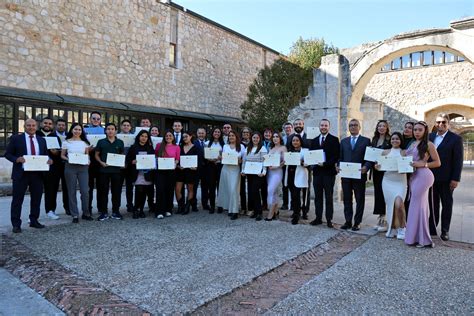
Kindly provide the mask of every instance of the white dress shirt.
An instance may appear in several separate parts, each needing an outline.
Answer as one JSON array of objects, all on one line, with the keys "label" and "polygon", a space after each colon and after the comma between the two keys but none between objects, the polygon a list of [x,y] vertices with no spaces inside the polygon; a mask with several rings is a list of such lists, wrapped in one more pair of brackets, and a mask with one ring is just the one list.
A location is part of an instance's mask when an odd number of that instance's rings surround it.
[{"label": "white dress shirt", "polygon": [[[31,147],[30,136],[28,133],[24,133],[26,141],[27,153],[27,155],[32,155]],[[36,134],[33,135],[33,143],[35,147],[35,155],[39,155],[40,153],[40,149],[36,136]]]},{"label": "white dress shirt", "polygon": [[434,144],[437,149],[438,147],[443,140],[446,135],[448,131],[447,131],[441,135],[437,134],[435,138]]}]

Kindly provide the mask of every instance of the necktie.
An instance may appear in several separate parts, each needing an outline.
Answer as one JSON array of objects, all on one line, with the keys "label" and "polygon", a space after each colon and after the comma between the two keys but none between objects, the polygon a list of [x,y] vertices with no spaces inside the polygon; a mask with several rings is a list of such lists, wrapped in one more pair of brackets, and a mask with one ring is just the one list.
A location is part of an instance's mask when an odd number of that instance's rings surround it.
[{"label": "necktie", "polygon": [[204,147],[204,144],[202,140],[200,141],[201,147]]},{"label": "necktie", "polygon": [[322,136],[321,145],[320,143],[321,147],[324,145],[325,140],[325,136]]},{"label": "necktie", "polygon": [[354,149],[356,141],[356,137],[351,137],[351,148]]},{"label": "necktie", "polygon": [[31,155],[36,155],[36,150],[35,148],[33,138],[35,137],[32,135],[28,136],[30,137],[30,143],[31,151]]},{"label": "necktie", "polygon": [[175,133],[175,140],[177,144],[178,142],[178,133]]}]

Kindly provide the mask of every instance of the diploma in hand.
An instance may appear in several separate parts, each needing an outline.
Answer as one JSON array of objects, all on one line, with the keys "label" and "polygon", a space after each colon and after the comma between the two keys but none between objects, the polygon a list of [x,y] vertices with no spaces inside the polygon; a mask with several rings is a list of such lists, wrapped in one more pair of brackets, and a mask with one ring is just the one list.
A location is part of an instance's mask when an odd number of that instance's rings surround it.
[{"label": "diploma in hand", "polygon": [[398,162],[397,157],[385,156],[381,156],[378,161],[377,161],[380,166],[380,171],[398,171]]},{"label": "diploma in hand", "polygon": [[153,146],[154,150],[158,144],[162,143],[163,137],[158,137],[152,136],[151,138]]},{"label": "diploma in hand", "polygon": [[75,153],[68,153],[68,160],[69,164],[88,165],[89,165],[89,157],[87,154]]},{"label": "diploma in hand", "polygon": [[287,152],[285,153],[284,154],[284,159],[285,165],[293,165],[297,166],[301,165],[301,154],[298,152]]},{"label": "diploma in hand", "polygon": [[259,162],[246,162],[245,165],[243,172],[243,173],[248,174],[258,175],[262,173],[263,165],[263,163]]},{"label": "diploma in hand", "polygon": [[117,134],[117,138],[123,141],[124,145],[124,147],[130,147],[134,144],[136,135],[132,134]]},{"label": "diploma in hand", "polygon": [[383,149],[376,148],[372,147],[366,147],[365,155],[364,156],[364,160],[374,162],[378,162],[383,153]]},{"label": "diploma in hand", "polygon": [[91,146],[96,147],[99,140],[102,139],[106,138],[106,135],[104,134],[87,134],[87,138]]},{"label": "diploma in hand", "polygon": [[147,170],[156,169],[156,159],[155,155],[151,155],[137,155],[136,158],[136,169],[139,170]]},{"label": "diploma in hand", "polygon": [[273,153],[275,154],[269,154],[264,156],[264,159],[263,166],[268,167],[279,167],[280,165],[280,159],[281,155],[278,153],[279,154]]},{"label": "diploma in hand", "polygon": [[306,138],[309,139],[313,139],[317,137],[319,133],[319,129],[316,127],[305,127]]},{"label": "diploma in hand", "polygon": [[340,176],[343,178],[357,179],[361,179],[361,173],[360,168],[361,170],[361,164],[359,163],[341,162],[339,167],[340,169]]},{"label": "diploma in hand", "polygon": [[180,156],[180,166],[183,168],[197,168],[198,160],[198,159],[197,155],[188,155],[190,156],[182,155],[184,156]]},{"label": "diploma in hand", "polygon": [[174,170],[175,168],[175,159],[173,158],[163,158],[159,157],[158,160],[158,169],[161,170]]},{"label": "diploma in hand", "polygon": [[107,153],[107,156],[106,163],[108,166],[121,167],[125,167],[125,155],[111,153]]},{"label": "diploma in hand", "polygon": [[413,161],[413,156],[408,156],[404,157],[398,157],[397,163],[398,167],[398,173],[413,173],[414,171],[414,169],[412,165],[411,164]]},{"label": "diploma in hand", "polygon": [[56,137],[44,137],[44,138],[46,142],[47,149],[59,149],[60,147],[58,140]]},{"label": "diploma in hand", "polygon": [[320,149],[318,150],[314,150],[306,151],[304,154],[304,163],[307,165],[317,165],[317,164],[325,162],[325,155],[324,150]]},{"label": "diploma in hand", "polygon": [[215,147],[205,147],[204,150],[204,155],[205,159],[213,160],[218,159],[220,151],[219,148]]},{"label": "diploma in hand", "polygon": [[23,166],[24,171],[49,171],[49,167],[50,167],[48,164],[49,156],[45,155],[37,155],[39,156],[31,155],[26,155],[22,157],[25,159],[25,163],[24,161]]},{"label": "diploma in hand", "polygon": [[222,155],[222,159],[221,163],[223,164],[230,165],[238,165],[238,156],[236,153],[230,152],[223,152]]}]

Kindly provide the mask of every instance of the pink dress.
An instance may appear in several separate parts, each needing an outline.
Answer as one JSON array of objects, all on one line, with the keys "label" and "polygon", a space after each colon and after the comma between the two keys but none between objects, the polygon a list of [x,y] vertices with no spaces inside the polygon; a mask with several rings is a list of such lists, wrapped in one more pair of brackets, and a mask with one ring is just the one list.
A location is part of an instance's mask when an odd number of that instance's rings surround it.
[{"label": "pink dress", "polygon": [[[432,244],[429,227],[429,188],[434,184],[434,176],[429,168],[417,168],[410,178],[410,194],[411,196],[405,234],[405,243],[409,245],[420,244],[418,245],[428,246]],[[407,155],[413,156],[413,161],[420,160],[417,148],[415,147],[407,149]]]}]

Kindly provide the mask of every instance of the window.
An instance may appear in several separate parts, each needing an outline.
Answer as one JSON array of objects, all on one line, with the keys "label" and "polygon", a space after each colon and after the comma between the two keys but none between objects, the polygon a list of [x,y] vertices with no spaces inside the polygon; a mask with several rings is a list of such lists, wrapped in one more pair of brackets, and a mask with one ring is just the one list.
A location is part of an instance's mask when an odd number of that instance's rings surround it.
[{"label": "window", "polygon": [[18,108],[18,131],[20,132],[24,132],[24,125],[26,120],[33,117],[33,108],[32,106],[28,106],[20,105]]},{"label": "window", "polygon": [[176,44],[170,43],[169,58],[170,66],[176,67],[177,63],[176,56]]},{"label": "window", "polygon": [[421,66],[422,53],[421,52],[411,53],[412,57],[412,67],[416,67]]},{"label": "window", "polygon": [[0,104],[0,152],[3,156],[4,152],[4,148],[6,147],[8,140],[13,134],[14,129],[13,124],[14,120],[13,116],[14,110],[14,106],[11,104]]},{"label": "window", "polygon": [[444,62],[444,52],[438,51],[434,51],[434,64],[443,64]]},{"label": "window", "polygon": [[452,54],[448,52],[445,52],[445,63],[451,63],[455,62],[455,55]]},{"label": "window", "polygon": [[388,63],[384,65],[382,69],[382,71],[387,71],[391,70],[391,63]]},{"label": "window", "polygon": [[170,37],[169,58],[169,65],[173,67],[177,67],[177,54],[178,32],[178,12],[176,9],[172,9],[170,15]]},{"label": "window", "polygon": [[411,68],[411,54],[406,55],[402,56],[402,68]]},{"label": "window", "polygon": [[423,66],[431,65],[433,64],[433,60],[432,51],[424,51],[423,54]]},{"label": "window", "polygon": [[395,70],[396,70],[401,68],[401,58],[396,58],[398,59],[394,59],[392,62],[392,69]]}]

